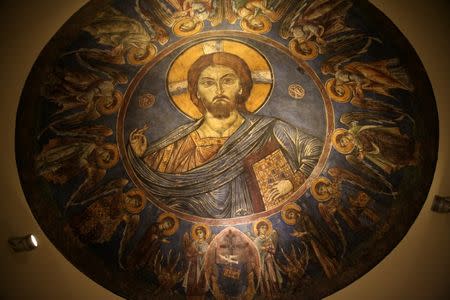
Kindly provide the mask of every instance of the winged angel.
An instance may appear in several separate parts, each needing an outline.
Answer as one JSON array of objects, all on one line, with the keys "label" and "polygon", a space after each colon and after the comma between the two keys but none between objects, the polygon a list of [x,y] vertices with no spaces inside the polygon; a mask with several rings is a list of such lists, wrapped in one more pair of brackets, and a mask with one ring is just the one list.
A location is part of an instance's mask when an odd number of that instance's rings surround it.
[{"label": "winged angel", "polygon": [[[368,105],[370,109],[390,111],[394,106],[383,105],[379,102],[365,100],[365,93],[368,92],[377,94],[392,98],[396,98],[392,95],[391,90],[398,89],[410,92],[414,90],[406,70],[400,63],[399,59],[392,58],[375,61],[358,61],[362,55],[367,53],[373,41],[381,42],[380,40],[362,35],[352,35],[351,37],[344,40],[334,46],[333,56],[329,57],[322,63],[321,70],[324,75],[331,75],[335,77],[326,82],[326,88],[328,93],[332,99],[338,102],[346,102],[350,101],[357,106]],[[375,103],[379,103],[374,107],[371,105]]]},{"label": "winged angel", "polygon": [[380,194],[393,195],[389,192],[382,192],[385,188],[383,183],[372,179],[368,180],[348,170],[340,168],[329,168],[328,173],[332,180],[322,177],[315,179],[311,186],[311,193],[318,203],[318,211],[330,230],[334,233],[341,243],[341,258],[345,253],[347,245],[347,241],[343,230],[337,217],[338,214],[347,224],[351,229],[357,229],[359,222],[359,217],[364,215],[370,218],[373,223],[378,222],[379,218],[375,212],[368,207],[370,199],[367,193],[361,191],[356,196],[352,195],[344,206],[345,199],[343,194],[344,188],[344,184],[349,184],[354,187],[367,191]]},{"label": "winged angel", "polygon": [[281,291],[283,280],[281,274],[281,270],[276,260],[275,256],[278,244],[278,232],[272,228],[272,225],[270,221],[266,219],[262,219],[254,224],[253,229],[254,236],[250,236],[259,252],[261,269],[261,281],[259,285],[261,295],[262,295],[267,299],[271,299],[278,298]]},{"label": "winged angel", "polygon": [[354,112],[343,114],[340,119],[341,123],[347,125],[348,129],[340,128],[336,129],[332,136],[332,143],[334,148],[340,153],[345,155],[346,159],[355,169],[359,170],[375,180],[377,180],[392,190],[392,186],[384,177],[407,166],[415,166],[419,160],[419,146],[412,137],[401,131],[400,127],[393,125],[393,121],[388,118],[381,115],[369,112]]},{"label": "winged angel", "polygon": [[352,6],[352,2],[347,0],[302,0],[298,2],[297,8],[288,14],[281,25],[280,32],[281,37],[286,39],[292,38],[289,46],[292,53],[304,59],[314,59],[320,53],[324,53],[328,45],[336,40],[340,34],[353,30],[345,25],[345,19],[349,10]]},{"label": "winged angel", "polygon": [[186,272],[185,272],[182,285],[188,297],[202,297],[208,290],[204,266],[205,266],[205,255],[210,243],[214,237],[209,227],[204,224],[195,224],[192,228],[190,236],[188,232],[186,232],[183,237],[183,241],[185,257],[187,264]]}]

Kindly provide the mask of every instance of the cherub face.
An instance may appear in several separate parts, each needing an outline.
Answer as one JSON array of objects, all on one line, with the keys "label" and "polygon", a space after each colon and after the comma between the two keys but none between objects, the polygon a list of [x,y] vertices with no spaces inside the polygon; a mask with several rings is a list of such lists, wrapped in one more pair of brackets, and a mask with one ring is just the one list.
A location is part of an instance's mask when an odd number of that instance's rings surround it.
[{"label": "cherub face", "polygon": [[354,137],[350,134],[345,134],[338,141],[340,146],[344,148],[354,144]]},{"label": "cherub face", "polygon": [[287,218],[291,220],[293,220],[297,218],[297,213],[293,210],[289,210],[286,214]]},{"label": "cherub face", "polygon": [[159,225],[159,229],[162,230],[167,230],[173,227],[174,223],[172,219],[168,218],[164,218],[166,219],[163,219]]},{"label": "cherub face", "polygon": [[355,200],[353,204],[358,207],[366,207],[370,200],[369,196],[366,193],[362,192],[360,193],[359,193]]},{"label": "cherub face", "polygon": [[125,203],[127,206],[136,208],[140,207],[142,203],[142,199],[139,197],[134,196],[130,196],[126,195],[125,199]]},{"label": "cherub face", "polygon": [[200,239],[204,239],[205,237],[205,233],[203,229],[202,228],[198,228],[196,231],[197,237]]},{"label": "cherub face", "polygon": [[268,229],[267,225],[263,223],[263,224],[260,225],[258,229],[259,235],[266,235]]}]

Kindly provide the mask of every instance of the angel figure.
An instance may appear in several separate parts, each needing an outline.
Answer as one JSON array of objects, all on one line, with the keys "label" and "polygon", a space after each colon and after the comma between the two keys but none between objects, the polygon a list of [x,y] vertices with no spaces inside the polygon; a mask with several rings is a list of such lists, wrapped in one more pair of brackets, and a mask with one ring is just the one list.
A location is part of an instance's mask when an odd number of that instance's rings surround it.
[{"label": "angel figure", "polygon": [[303,242],[301,242],[302,246],[300,248],[291,243],[291,251],[287,254],[283,248],[281,248],[281,251],[287,263],[288,264],[279,264],[282,273],[288,277],[288,283],[289,289],[294,291],[300,286],[306,272],[309,262],[309,251],[307,245]]},{"label": "angel figure", "polygon": [[119,265],[123,266],[121,260],[124,248],[136,231],[140,220],[140,214],[146,205],[146,199],[144,193],[138,189],[133,189],[123,194],[122,188],[129,182],[125,179],[119,179],[110,182],[98,189],[90,193],[90,197],[83,203],[78,203],[81,205],[89,204],[82,212],[71,217],[70,226],[82,242],[100,244],[110,241],[117,230],[120,224],[125,224],[125,228],[122,233],[118,255],[119,259]]},{"label": "angel figure", "polygon": [[49,130],[57,134],[80,127],[83,123],[96,120],[105,115],[110,115],[117,112],[123,101],[123,96],[115,87],[118,81],[111,76],[106,77],[90,71],[57,70],[51,74],[42,95],[49,101],[57,105],[57,110],[51,117],[49,124],[38,134],[39,139],[45,132]]},{"label": "angel figure", "polygon": [[136,9],[141,16],[147,21],[154,20],[161,22],[163,26],[171,27],[174,34],[178,36],[189,36],[198,33],[203,29],[205,20],[209,20],[212,26],[216,26],[222,21],[223,15],[220,11],[222,7],[214,6],[212,0],[168,0],[164,1],[158,0],[136,0]]},{"label": "angel figure", "polygon": [[314,59],[319,53],[324,53],[328,42],[338,35],[352,30],[345,25],[345,19],[349,10],[352,6],[352,2],[347,0],[301,0],[298,4],[298,8],[287,15],[280,29],[280,36],[286,39],[292,38],[289,44],[289,48],[293,54],[304,59]]},{"label": "angel figure", "polygon": [[205,255],[211,240],[215,237],[211,233],[211,229],[206,224],[198,223],[192,226],[191,235],[186,232],[183,237],[183,241],[187,265],[187,269],[184,275],[183,283],[182,285],[186,293],[187,299],[203,299],[208,290],[206,282],[205,269],[204,271]]},{"label": "angel figure", "polygon": [[105,50],[101,49],[81,49],[76,52],[83,53],[89,57],[105,62],[109,62],[113,64],[124,64],[126,59],[127,62],[134,65],[140,65],[148,63],[157,54],[157,47],[152,43],[156,41],[157,36],[150,36],[142,24],[138,21],[128,17],[113,7],[108,6],[100,13],[95,17],[92,23],[82,29],[94,37],[98,43],[104,46],[113,47]]},{"label": "angel figure", "polygon": [[367,193],[362,191],[358,192],[356,196],[351,194],[348,199],[349,209],[344,208],[343,202],[345,200],[342,194],[343,184],[346,183],[364,190],[379,194],[384,194],[391,196],[391,192],[383,192],[384,184],[378,181],[368,180],[345,169],[339,168],[329,168],[328,175],[332,178],[331,182],[328,178],[321,177],[313,181],[310,188],[311,193],[318,203],[319,211],[324,219],[334,232],[339,224],[333,215],[339,214],[344,219],[351,229],[356,229],[358,222],[355,218],[367,213],[367,215],[375,224],[379,219],[375,212],[370,209],[368,205],[371,200]]},{"label": "angel figure", "polygon": [[182,281],[184,275],[182,271],[176,270],[179,266],[180,258],[180,254],[179,252],[175,259],[171,248],[165,260],[164,256],[161,251],[158,251],[153,261],[153,267],[152,269],[159,283],[158,287],[153,294],[153,295],[159,299],[167,296],[170,300],[174,294],[174,289],[175,285]]},{"label": "angel figure", "polygon": [[271,22],[276,22],[280,20],[290,8],[294,5],[295,1],[291,0],[282,1],[276,0],[227,0],[232,2],[233,11],[241,18],[241,26],[244,31],[261,34],[270,31],[271,27]]},{"label": "angel figure", "polygon": [[369,207],[372,200],[368,194],[361,191],[354,196],[350,196],[348,201],[350,206],[342,215],[342,216],[351,229],[355,231],[358,230],[366,225],[371,225],[379,223],[380,219],[379,215],[377,214],[375,210]]},{"label": "angel figure", "polygon": [[86,127],[66,132],[64,136],[51,139],[35,159],[36,172],[48,181],[58,184],[63,184],[79,175],[84,174],[84,179],[70,196],[66,203],[66,208],[75,203],[85,201],[86,193],[92,190],[103,178],[108,170],[115,166],[119,159],[118,149],[116,145],[103,142],[105,135],[110,135],[112,132],[102,127]]},{"label": "angel figure", "polygon": [[251,237],[253,240],[259,252],[261,269],[261,279],[259,287],[261,295],[266,299],[279,299],[283,281],[281,274],[281,270],[276,261],[275,257],[278,241],[278,234],[276,230],[272,228],[272,223],[267,219],[259,219],[253,226],[254,237]]},{"label": "angel figure", "polygon": [[161,272],[163,271],[158,269],[162,266],[156,263],[158,259],[162,259],[160,251],[161,245],[170,243],[168,237],[176,233],[179,227],[179,219],[172,213],[167,212],[160,215],[155,223],[151,224],[144,234],[133,248],[126,256],[124,259],[124,265],[126,269],[135,270],[143,269],[144,268],[154,272]]},{"label": "angel figure", "polygon": [[285,223],[294,227],[294,230],[291,235],[298,238],[307,245],[309,252],[315,254],[312,257],[321,267],[323,271],[328,278],[331,278],[337,274],[339,265],[336,247],[326,230],[322,229],[320,225],[315,223],[312,217],[307,214],[301,207],[293,203],[289,203],[282,208],[282,218]]},{"label": "angel figure", "polygon": [[331,75],[335,77],[327,81],[326,85],[326,89],[331,98],[338,102],[347,102],[354,99],[355,102],[364,101],[365,96],[365,92],[370,92],[393,98],[390,90],[397,89],[411,92],[414,88],[412,84],[405,68],[400,65],[399,59],[395,58],[386,59],[377,61],[365,62],[357,61],[361,56],[367,53],[373,41],[382,42],[378,39],[361,35],[354,35],[333,45],[333,56],[329,57],[322,63],[321,70],[324,75]]},{"label": "angel figure", "polygon": [[[339,128],[335,130],[332,136],[332,143],[334,148],[340,153],[345,155],[346,159],[351,165],[383,183],[391,189],[391,184],[387,182],[383,174],[389,175],[407,166],[413,166],[417,164],[419,160],[418,153],[419,148],[414,139],[401,132],[400,128],[395,126],[384,126],[383,117],[374,115],[369,113],[363,113],[355,114],[349,113],[341,116],[341,122],[349,127],[349,129]],[[378,124],[374,125],[370,124],[364,125],[361,122],[365,116],[365,122],[373,120]]]}]

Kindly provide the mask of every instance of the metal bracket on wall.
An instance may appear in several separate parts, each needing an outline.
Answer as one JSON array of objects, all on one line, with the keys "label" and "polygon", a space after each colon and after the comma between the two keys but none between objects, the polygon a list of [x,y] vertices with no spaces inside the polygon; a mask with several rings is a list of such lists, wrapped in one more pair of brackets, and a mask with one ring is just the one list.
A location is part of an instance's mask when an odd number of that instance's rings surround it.
[{"label": "metal bracket on wall", "polygon": [[440,213],[450,213],[450,196],[448,197],[444,197],[436,195],[433,201],[433,203],[431,209],[432,211]]}]

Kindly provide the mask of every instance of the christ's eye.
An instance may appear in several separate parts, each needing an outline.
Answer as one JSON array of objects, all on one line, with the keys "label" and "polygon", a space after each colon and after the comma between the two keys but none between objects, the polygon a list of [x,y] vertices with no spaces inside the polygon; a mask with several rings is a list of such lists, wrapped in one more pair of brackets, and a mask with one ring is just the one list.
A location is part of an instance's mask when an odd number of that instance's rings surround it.
[{"label": "christ's eye", "polygon": [[223,78],[222,82],[224,83],[222,84],[228,85],[232,85],[236,82],[236,78],[229,76],[224,78]]},{"label": "christ's eye", "polygon": [[201,85],[205,87],[210,87],[214,85],[215,85],[215,81],[211,79],[202,79],[200,82]]}]

